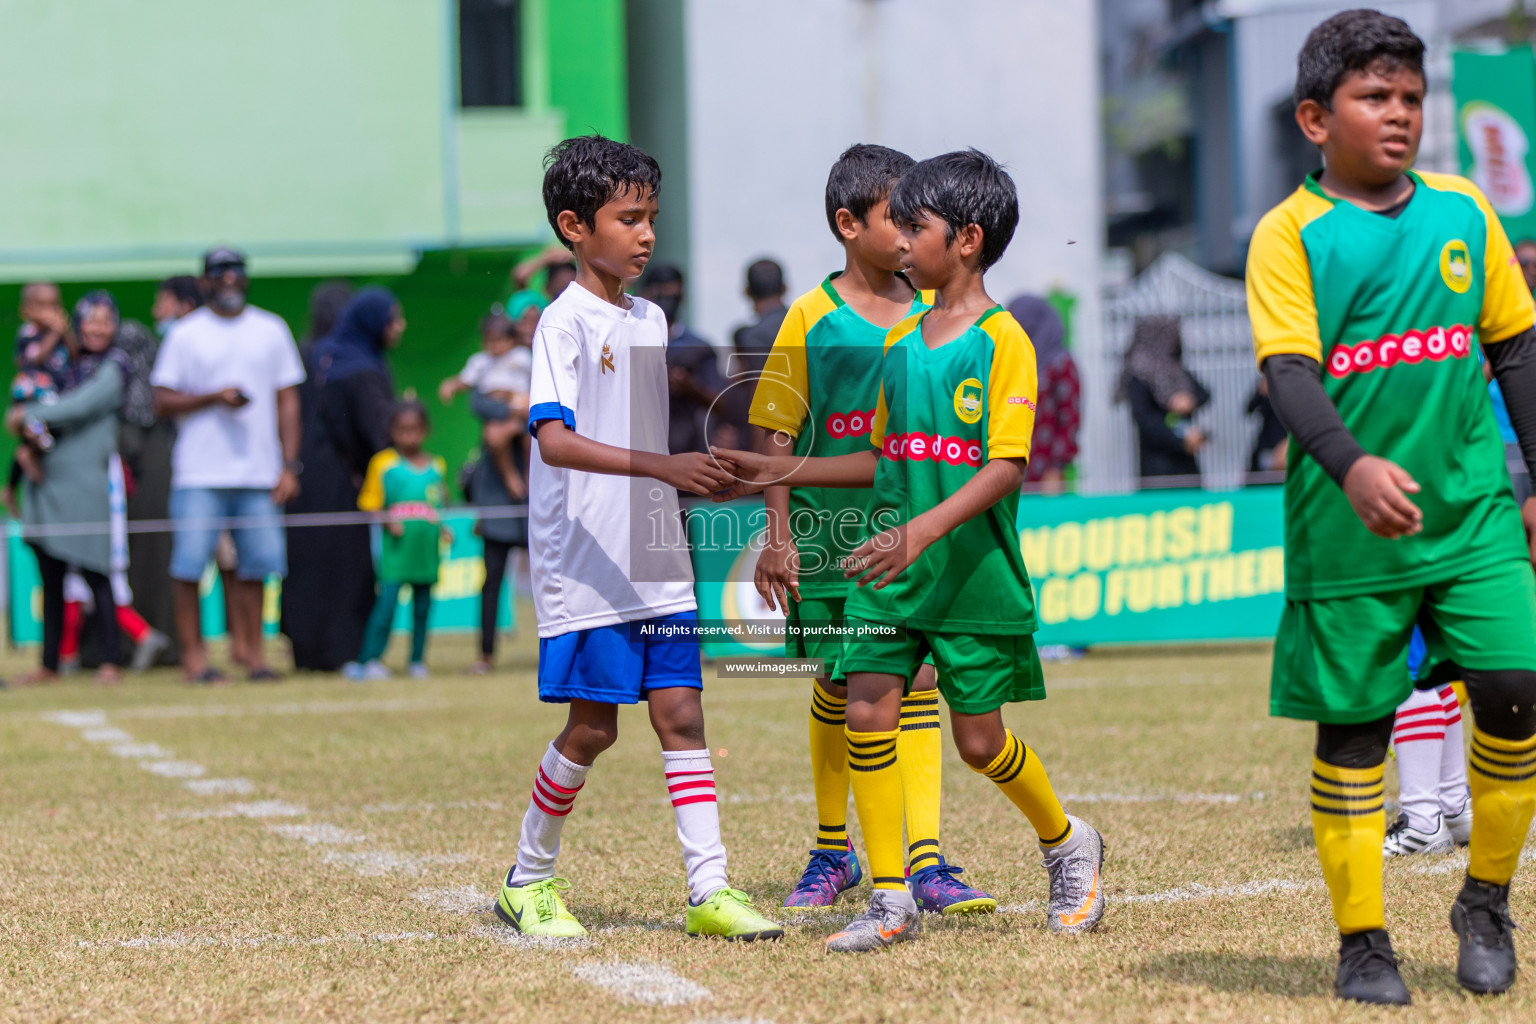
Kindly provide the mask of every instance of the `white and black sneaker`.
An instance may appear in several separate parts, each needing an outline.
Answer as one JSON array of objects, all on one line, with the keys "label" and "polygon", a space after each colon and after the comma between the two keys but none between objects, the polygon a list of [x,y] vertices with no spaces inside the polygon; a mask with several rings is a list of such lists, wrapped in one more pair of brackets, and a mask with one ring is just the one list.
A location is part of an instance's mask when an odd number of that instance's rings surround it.
[{"label": "white and black sneaker", "polygon": [[1436,814],[1434,831],[1424,832],[1412,826],[1406,813],[1401,813],[1387,829],[1383,846],[1383,855],[1388,857],[1424,854],[1437,854],[1453,852],[1455,841],[1443,815]]},{"label": "white and black sneaker", "polygon": [[1443,814],[1446,827],[1450,830],[1455,846],[1467,846],[1470,842],[1472,831],[1473,812],[1470,797],[1464,803],[1462,809],[1454,814]]}]

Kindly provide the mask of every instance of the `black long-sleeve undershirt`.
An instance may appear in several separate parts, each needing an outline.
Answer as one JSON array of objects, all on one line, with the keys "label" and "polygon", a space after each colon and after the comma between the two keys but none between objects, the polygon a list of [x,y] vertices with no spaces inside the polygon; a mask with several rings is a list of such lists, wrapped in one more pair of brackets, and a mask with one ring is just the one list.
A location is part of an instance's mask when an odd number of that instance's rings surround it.
[{"label": "black long-sleeve undershirt", "polygon": [[[1350,432],[1321,384],[1320,363],[1303,355],[1287,354],[1268,357],[1263,365],[1272,404],[1281,421],[1303,452],[1313,458],[1341,488],[1346,473],[1366,453]],[[1494,376],[1499,384],[1529,472],[1536,480],[1536,327],[1499,342],[1483,346]]]}]

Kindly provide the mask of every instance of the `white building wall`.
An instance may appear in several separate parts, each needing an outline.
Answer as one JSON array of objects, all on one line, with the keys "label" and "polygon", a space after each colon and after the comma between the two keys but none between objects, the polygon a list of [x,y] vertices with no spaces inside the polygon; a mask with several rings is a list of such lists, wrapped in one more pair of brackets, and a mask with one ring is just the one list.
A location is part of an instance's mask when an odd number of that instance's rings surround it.
[{"label": "white building wall", "polygon": [[1073,323],[1078,346],[1092,346],[1099,330],[1098,277],[1102,240],[1099,77],[1095,4],[1049,0],[784,0],[688,0],[686,13],[690,200],[690,323],[717,345],[729,345],[729,331],[749,314],[742,292],[744,268],[754,259],[768,255],[784,264],[792,295],[809,289],[842,263],[841,250],[826,224],[822,201],[827,171],[840,152],[854,142],[875,142],[900,149],[920,158],[971,145],[1004,162],[1020,189],[1021,224],[1005,257],[989,275],[989,290],[1000,302],[1025,289],[1041,292],[1059,285],[1079,297]]}]

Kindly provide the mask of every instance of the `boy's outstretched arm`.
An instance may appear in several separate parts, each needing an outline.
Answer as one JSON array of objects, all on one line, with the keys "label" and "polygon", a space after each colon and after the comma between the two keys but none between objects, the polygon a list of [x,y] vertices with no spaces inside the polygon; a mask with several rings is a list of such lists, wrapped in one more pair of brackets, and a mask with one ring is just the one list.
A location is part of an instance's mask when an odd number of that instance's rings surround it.
[{"label": "boy's outstretched arm", "polygon": [[[790,488],[780,485],[771,485],[764,489],[766,520],[765,541],[754,570],[754,585],[770,609],[777,608],[788,613],[788,599],[800,600],[798,585],[798,553],[788,526]],[[764,441],[764,453],[781,456],[793,454],[793,440],[783,430],[768,433]]]},{"label": "boy's outstretched arm", "polygon": [[[1531,480],[1536,483],[1536,328],[1531,328],[1505,340],[1485,345],[1483,350],[1504,397],[1511,425],[1515,431]],[[1522,516],[1533,562],[1536,562],[1536,497],[1527,498],[1522,508]]]},{"label": "boy's outstretched arm", "polygon": [[716,495],[716,501],[724,501],[759,492],[770,486],[805,487],[867,488],[872,487],[879,456],[875,449],[838,456],[802,457],[791,455],[770,455],[711,447],[712,456],[736,470],[731,488]]},{"label": "boy's outstretched arm", "polygon": [[579,434],[557,419],[548,419],[533,425],[541,457],[548,466],[610,475],[653,478],[695,495],[706,496],[731,486],[737,480],[727,459],[699,453],[669,455],[633,450],[605,444]]},{"label": "boy's outstretched arm", "polygon": [[873,582],[874,589],[881,589],[898,578],[935,541],[985,512],[1011,493],[1018,491],[1025,479],[1026,458],[996,458],[990,460],[969,480],[953,494],[929,510],[900,525],[887,529],[867,540],[851,553],[844,576],[857,579],[858,586]]},{"label": "boy's outstretched arm", "polygon": [[1265,358],[1262,369],[1269,386],[1270,400],[1279,419],[1296,442],[1341,487],[1358,517],[1373,534],[1390,539],[1418,533],[1422,528],[1422,511],[1407,497],[1421,489],[1408,472],[1391,461],[1367,454],[1350,432],[1322,386],[1320,362],[1305,355],[1286,353]]}]

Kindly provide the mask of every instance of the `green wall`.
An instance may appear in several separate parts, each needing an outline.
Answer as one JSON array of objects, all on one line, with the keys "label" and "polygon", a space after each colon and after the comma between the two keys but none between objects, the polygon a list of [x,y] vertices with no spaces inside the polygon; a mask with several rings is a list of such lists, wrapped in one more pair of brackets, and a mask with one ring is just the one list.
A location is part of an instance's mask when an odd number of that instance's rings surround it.
[{"label": "green wall", "polygon": [[613,138],[628,140],[629,132],[626,75],[627,62],[625,0],[548,0],[547,17],[550,104],[566,113],[566,135],[586,134],[594,130]]},{"label": "green wall", "polygon": [[[485,249],[429,252],[411,274],[349,277],[358,286],[377,283],[393,289],[399,297],[409,326],[400,346],[389,355],[398,392],[413,387],[432,413],[433,429],[428,448],[444,457],[454,472],[478,442],[478,427],[462,396],[449,408],[438,404],[435,390],[442,379],[460,370],[468,356],[479,348],[477,323],[493,303],[503,300],[510,291],[509,269],[527,250]],[[253,278],[249,295],[252,303],[282,315],[298,339],[305,329],[310,291],[324,278],[309,276]],[[148,323],[157,281],[69,282],[60,287],[67,306],[91,288],[104,287],[113,293],[126,316]],[[0,328],[7,340],[15,337],[20,285],[0,284]],[[7,463],[15,440],[0,431],[0,454]]]}]

